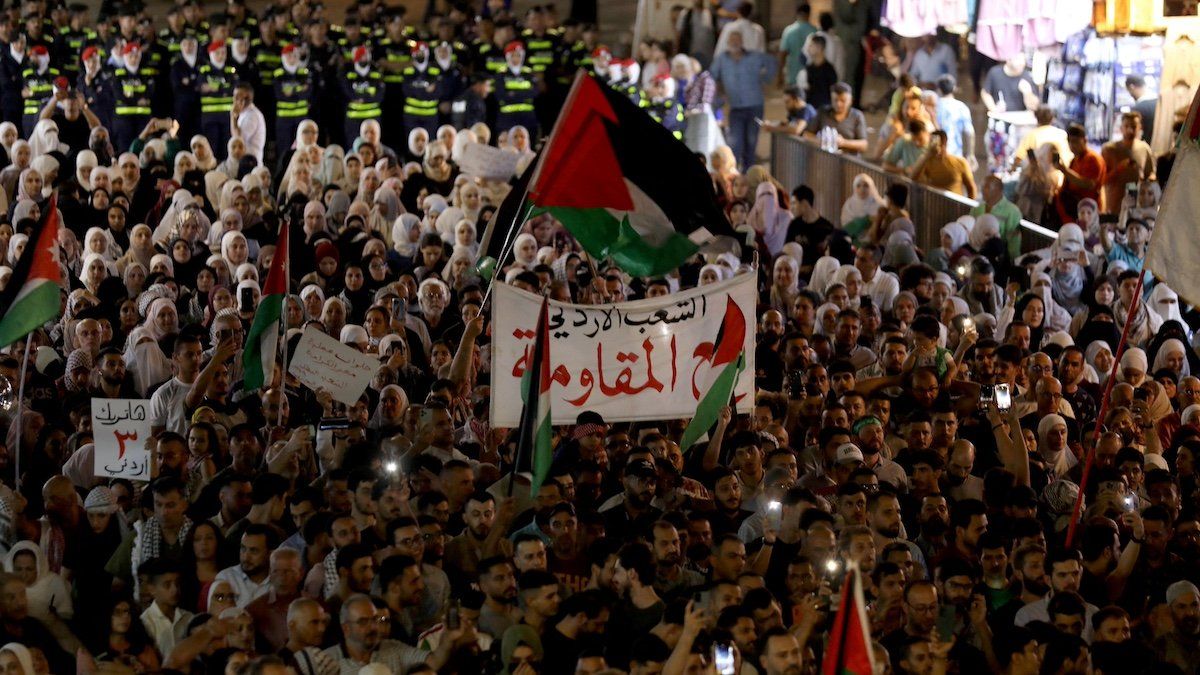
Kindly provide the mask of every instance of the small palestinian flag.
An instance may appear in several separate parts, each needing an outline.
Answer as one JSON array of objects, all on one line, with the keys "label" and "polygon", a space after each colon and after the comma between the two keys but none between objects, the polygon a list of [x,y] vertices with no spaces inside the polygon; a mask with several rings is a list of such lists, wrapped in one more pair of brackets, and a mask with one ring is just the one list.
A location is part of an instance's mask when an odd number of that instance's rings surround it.
[{"label": "small palestinian flag", "polygon": [[244,389],[250,391],[261,388],[271,380],[279,343],[280,327],[284,304],[288,292],[287,259],[289,254],[288,239],[288,222],[282,221],[280,227],[276,250],[262,290],[262,296],[254,317],[246,342],[242,357],[244,369]]},{"label": "small palestinian flag", "polygon": [[744,314],[732,297],[727,297],[726,311],[718,334],[713,343],[705,343],[698,347],[696,356],[709,362],[710,372],[715,372],[716,376],[702,397],[693,384],[693,392],[699,400],[696,412],[685,430],[679,445],[685,452],[705,433],[709,431],[716,422],[722,408],[729,405],[740,374],[745,367],[745,343],[747,326]]},{"label": "small palestinian flag", "polygon": [[520,423],[518,450],[517,471],[528,471],[532,474],[531,487],[531,497],[535,496],[548,475],[552,461],[552,436],[550,391],[551,379],[548,319],[548,299],[543,298],[538,318],[533,353],[528,360],[528,366],[522,378],[522,387],[523,408]]},{"label": "small palestinian flag", "polygon": [[856,564],[847,565],[847,576],[842,587],[840,604],[834,620],[822,666],[822,675],[873,675],[874,656],[860,570]]}]

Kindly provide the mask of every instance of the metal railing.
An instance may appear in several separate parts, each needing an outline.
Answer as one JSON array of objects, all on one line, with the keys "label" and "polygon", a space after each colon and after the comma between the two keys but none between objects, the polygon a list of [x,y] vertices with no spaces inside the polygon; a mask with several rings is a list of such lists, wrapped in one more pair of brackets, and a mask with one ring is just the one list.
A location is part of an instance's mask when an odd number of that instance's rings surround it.
[{"label": "metal railing", "polygon": [[[824,150],[817,144],[804,141],[789,133],[772,133],[770,163],[772,175],[789,189],[801,184],[808,184],[814,190],[817,210],[832,221],[838,222],[844,202],[852,193],[853,178],[862,172],[870,176],[882,195],[891,184],[902,183],[909,188],[907,208],[917,231],[916,245],[927,251],[940,245],[940,228],[968,212],[980,202],[915,182],[907,177],[886,172],[881,167],[854,156]],[[1047,248],[1057,237],[1056,232],[1022,219],[1022,251],[1032,251]]]}]

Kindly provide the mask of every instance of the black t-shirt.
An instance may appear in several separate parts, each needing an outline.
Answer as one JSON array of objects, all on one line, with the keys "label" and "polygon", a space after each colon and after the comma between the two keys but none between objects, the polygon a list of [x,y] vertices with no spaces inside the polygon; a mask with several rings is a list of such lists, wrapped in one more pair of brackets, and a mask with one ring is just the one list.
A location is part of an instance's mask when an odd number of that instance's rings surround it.
[{"label": "black t-shirt", "polygon": [[794,218],[789,225],[786,236],[788,241],[795,241],[801,244],[803,251],[803,259],[800,263],[804,266],[812,266],[821,256],[825,255],[831,237],[835,229],[834,225],[821,215],[817,220],[810,223],[805,221],[801,218]]},{"label": "black t-shirt", "polygon": [[1004,70],[1003,63],[989,70],[983,84],[983,89],[991,95],[998,105],[1003,100],[1005,111],[1021,111],[1027,109],[1019,85],[1022,80],[1026,81],[1036,93],[1037,87],[1029,73],[1025,72],[1015,77],[1008,75]]},{"label": "black t-shirt", "polygon": [[838,74],[831,64],[825,62],[819,65],[809,64],[806,69],[808,82],[807,99],[808,104],[819,109],[832,104],[831,89],[838,81]]},{"label": "black t-shirt", "polygon": [[69,147],[73,153],[87,147],[91,129],[86,118],[82,113],[73,121],[68,120],[62,110],[56,110],[51,119],[57,124],[59,132],[59,139]]}]

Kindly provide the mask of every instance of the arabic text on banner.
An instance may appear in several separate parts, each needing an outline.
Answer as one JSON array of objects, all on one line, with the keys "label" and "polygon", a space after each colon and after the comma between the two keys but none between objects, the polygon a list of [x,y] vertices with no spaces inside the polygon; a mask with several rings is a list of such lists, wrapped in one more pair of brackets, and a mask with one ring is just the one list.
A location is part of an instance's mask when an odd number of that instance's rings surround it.
[{"label": "arabic text on banner", "polygon": [[108,478],[119,477],[144,481],[150,481],[149,453],[147,449],[147,442],[151,435],[150,401],[143,399],[110,399],[92,398],[92,426],[94,441],[94,476]]},{"label": "arabic text on banner", "polygon": [[[753,401],[755,302],[755,275],[744,274],[731,280],[667,296],[612,305],[578,305],[549,301],[552,424],[574,424],[579,413],[589,409],[602,415],[607,422],[690,417],[722,367],[712,367],[711,354],[731,302],[739,310],[746,327],[744,345],[747,362],[735,388],[739,412],[750,412]],[[520,383],[531,354],[541,297],[504,284],[496,284],[493,303],[491,409],[493,427],[515,427],[519,422],[522,405]]]},{"label": "arabic text on banner", "polygon": [[333,399],[348,405],[355,404],[381,365],[377,358],[358,351],[314,328],[305,330],[289,364],[288,372],[313,391],[322,388],[328,390]]}]

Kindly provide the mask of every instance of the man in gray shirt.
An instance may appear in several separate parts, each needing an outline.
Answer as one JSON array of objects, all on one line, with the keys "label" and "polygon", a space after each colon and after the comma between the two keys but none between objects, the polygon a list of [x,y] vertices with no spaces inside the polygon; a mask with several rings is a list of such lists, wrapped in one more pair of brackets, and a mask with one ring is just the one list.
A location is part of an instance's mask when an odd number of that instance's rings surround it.
[{"label": "man in gray shirt", "polygon": [[848,154],[859,155],[867,151],[867,124],[865,116],[862,111],[852,107],[852,93],[849,85],[841,81],[832,87],[832,105],[822,110],[805,135],[810,139],[817,140],[824,128],[833,128],[837,133],[837,146],[840,151]]}]

